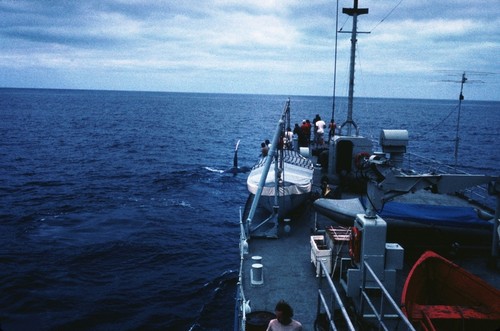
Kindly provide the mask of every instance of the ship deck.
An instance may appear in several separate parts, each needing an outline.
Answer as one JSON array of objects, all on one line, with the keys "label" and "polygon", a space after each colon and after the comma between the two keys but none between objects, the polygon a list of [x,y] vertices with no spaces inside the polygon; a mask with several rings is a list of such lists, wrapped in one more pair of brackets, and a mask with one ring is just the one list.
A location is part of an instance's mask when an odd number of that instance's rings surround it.
[{"label": "ship deck", "polygon": [[259,238],[252,238],[249,242],[249,255],[262,257],[263,284],[258,286],[251,285],[250,272],[252,265],[252,259],[246,259],[244,266],[244,280],[245,295],[251,302],[252,310],[274,312],[274,308],[277,302],[282,299],[288,302],[293,307],[295,314],[294,318],[303,323],[305,330],[312,330],[316,314],[318,281],[310,257],[310,239],[313,222],[309,216],[310,212],[304,212],[301,216],[292,220],[289,233],[285,233],[282,223],[278,231],[279,238],[275,239]]},{"label": "ship deck", "polygon": [[[311,203],[307,203],[290,221],[290,231],[286,231],[283,222],[279,223],[277,239],[257,238],[249,238],[249,251],[243,262],[242,277],[242,283],[246,300],[250,300],[252,312],[260,311],[273,312],[277,302],[282,299],[288,302],[294,309],[294,318],[302,323],[304,330],[315,330],[314,325],[318,308],[318,298],[319,278],[316,274],[316,269],[311,260],[311,236],[317,234],[316,229],[323,235],[325,228],[337,225],[331,220],[315,212],[312,207]],[[497,268],[488,268],[490,252],[482,250],[479,254],[457,254],[453,261],[467,270],[482,278],[487,282],[500,289],[500,274]],[[405,279],[414,262],[420,253],[419,249],[415,251],[405,250],[405,257],[403,269],[397,272],[395,303],[400,304],[401,293]],[[251,280],[252,265],[255,261],[252,256],[261,256],[263,284],[259,285],[252,285]],[[435,201],[435,195],[417,194],[412,196],[412,201],[416,203],[432,203],[431,199]],[[320,192],[319,179],[322,173],[320,168],[315,168],[315,180],[313,191]],[[335,285],[340,294],[345,298],[343,289],[339,282],[338,272],[333,279]],[[444,196],[439,199],[450,200],[445,203],[451,205],[459,203],[455,197],[449,196]],[[357,329],[363,329],[359,320],[357,324],[353,323]],[[340,255],[347,254],[347,250],[341,249]],[[334,249],[332,267],[335,263],[335,251]],[[343,304],[348,306],[347,301]],[[326,282],[322,281],[324,287]]]}]

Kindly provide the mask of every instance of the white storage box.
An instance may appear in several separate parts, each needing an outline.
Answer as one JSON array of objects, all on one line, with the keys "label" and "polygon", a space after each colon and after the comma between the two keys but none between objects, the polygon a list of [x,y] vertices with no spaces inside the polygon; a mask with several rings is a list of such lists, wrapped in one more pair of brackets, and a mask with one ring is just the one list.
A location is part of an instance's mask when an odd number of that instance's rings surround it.
[{"label": "white storage box", "polygon": [[320,270],[320,265],[319,261],[322,260],[327,268],[327,273],[329,274],[331,273],[332,251],[330,248],[328,248],[322,235],[316,236],[310,236],[311,246],[311,261],[314,265],[316,269],[316,276],[319,277],[321,269]]}]

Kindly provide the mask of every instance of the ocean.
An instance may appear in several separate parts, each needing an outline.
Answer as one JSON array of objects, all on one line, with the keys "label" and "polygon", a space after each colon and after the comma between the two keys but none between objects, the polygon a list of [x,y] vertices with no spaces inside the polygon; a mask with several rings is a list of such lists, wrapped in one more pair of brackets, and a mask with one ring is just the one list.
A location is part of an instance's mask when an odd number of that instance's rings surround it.
[{"label": "ocean", "polygon": [[[252,166],[257,160],[262,140],[270,139],[288,96],[30,89],[5,89],[0,89],[0,324],[3,331],[26,330],[233,330],[235,287],[239,262],[239,214],[246,201],[246,173],[234,175],[222,172],[232,166],[234,146],[241,139],[238,156],[240,166]],[[423,100],[358,98],[355,104],[354,118],[362,134],[377,140],[381,128],[410,130],[408,151],[453,165],[459,100]],[[500,134],[500,102],[472,101],[464,100],[460,114],[458,165],[467,172],[500,176],[498,141]],[[332,99],[328,97],[291,96],[292,125],[320,114],[328,123],[332,110]],[[340,125],[346,117],[345,98],[336,101],[335,118]]]}]

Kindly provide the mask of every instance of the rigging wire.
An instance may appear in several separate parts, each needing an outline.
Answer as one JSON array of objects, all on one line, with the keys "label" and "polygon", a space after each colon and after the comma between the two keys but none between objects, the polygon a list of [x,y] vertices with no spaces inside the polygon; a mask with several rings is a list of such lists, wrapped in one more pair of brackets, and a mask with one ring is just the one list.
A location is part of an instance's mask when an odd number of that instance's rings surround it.
[{"label": "rigging wire", "polygon": [[370,33],[374,31],[377,27],[387,19],[396,9],[403,1],[404,0],[400,0],[388,13],[388,14],[381,19],[370,31]]},{"label": "rigging wire", "polygon": [[456,105],[443,119],[432,128],[426,131],[426,132],[415,137],[415,140],[419,140],[426,137],[427,135],[431,133],[435,133],[435,130],[443,124],[451,115],[455,113],[455,112],[458,108],[458,105]]},{"label": "rigging wire", "polygon": [[351,17],[346,17],[343,23],[342,24],[340,29],[338,29],[339,32],[343,31],[345,25],[349,19]]},{"label": "rigging wire", "polygon": [[[459,124],[460,118],[460,112],[461,102],[463,99],[463,84],[468,83],[485,83],[481,80],[471,80],[466,77],[464,71],[460,80],[441,80],[441,82],[447,82],[460,83],[462,84],[459,96],[459,103],[437,124],[432,128],[425,133],[417,136],[416,140],[423,138],[429,134],[429,133],[433,133],[435,129],[441,126],[444,122],[448,120],[448,118],[458,110],[459,116],[456,129],[457,135],[454,140],[457,141],[458,139]],[[475,75],[488,75],[493,74],[488,72],[474,72]],[[451,72],[454,73],[456,71],[444,70],[439,71],[447,73]],[[454,74],[451,75],[455,76]]]},{"label": "rigging wire", "polygon": [[[333,93],[332,108],[331,121],[335,122],[334,121],[335,110],[336,92],[336,82],[337,66],[337,62],[338,30],[338,18],[339,0],[337,0],[336,16],[335,37],[334,58],[334,70]],[[330,133],[329,136],[329,140],[328,142],[329,144],[332,137],[332,134]],[[332,128],[330,128],[330,132],[331,132]]]}]

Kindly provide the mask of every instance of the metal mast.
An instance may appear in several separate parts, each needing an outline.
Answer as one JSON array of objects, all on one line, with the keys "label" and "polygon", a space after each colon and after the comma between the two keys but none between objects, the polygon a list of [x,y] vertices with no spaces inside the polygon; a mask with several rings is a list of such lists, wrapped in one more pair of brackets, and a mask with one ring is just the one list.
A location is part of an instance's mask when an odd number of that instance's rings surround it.
[{"label": "metal mast", "polygon": [[353,8],[343,8],[343,13],[352,16],[351,46],[350,59],[349,85],[348,98],[348,109],[347,120],[343,123],[341,127],[348,125],[348,129],[347,134],[351,136],[351,127],[353,126],[357,131],[357,126],[352,118],[353,105],[354,87],[355,56],[357,37],[357,19],[358,15],[368,14],[368,8],[358,8],[358,0],[354,0],[354,4]]},{"label": "metal mast", "polygon": [[463,91],[463,87],[465,82],[466,84],[467,79],[465,75],[465,72],[463,72],[461,82],[461,86],[459,98],[458,113],[456,128],[455,148],[454,155],[455,162],[455,166],[457,166],[458,160],[459,138],[460,117],[461,113],[461,107],[462,101],[464,100]]}]

